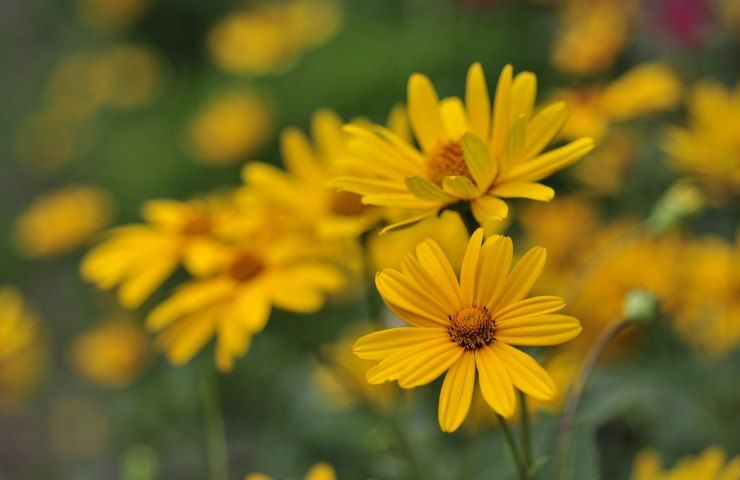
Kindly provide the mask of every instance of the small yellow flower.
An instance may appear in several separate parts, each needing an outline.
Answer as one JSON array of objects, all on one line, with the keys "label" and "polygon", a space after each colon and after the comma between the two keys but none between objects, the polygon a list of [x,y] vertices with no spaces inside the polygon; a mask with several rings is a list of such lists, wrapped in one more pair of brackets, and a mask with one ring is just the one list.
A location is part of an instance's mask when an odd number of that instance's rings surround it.
[{"label": "small yellow flower", "polygon": [[415,257],[407,254],[400,271],[385,269],[376,276],[376,285],[387,306],[410,326],[384,330],[359,338],[352,351],[360,357],[381,362],[366,374],[369,383],[397,381],[402,388],[412,388],[429,383],[446,371],[439,402],[439,421],[442,431],[453,432],[463,422],[469,410],[477,371],[480,389],[488,405],[497,413],[508,418],[516,412],[515,388],[540,400],[550,400],[555,394],[555,386],[551,378],[533,358],[513,346],[540,346],[560,344],[576,337],[582,329],[575,318],[554,313],[564,308],[563,299],[554,296],[526,297],[544,267],[546,252],[537,246],[526,253],[510,271],[513,249],[511,239],[501,236],[490,236],[482,245],[483,229],[477,229],[468,243],[459,280],[441,249],[430,239],[418,245]]},{"label": "small yellow flower", "polygon": [[142,209],[142,215],[146,223],[121,226],[113,229],[108,234],[107,239],[90,251],[82,261],[81,275],[104,291],[119,286],[118,297],[122,305],[129,308],[137,307],[153,293],[173,272],[182,263],[195,275],[210,272],[220,248],[214,237],[222,225],[222,210],[226,208],[221,201],[196,199],[188,202],[169,200],[156,200],[147,202]]},{"label": "small yellow flower", "polygon": [[723,199],[729,196],[737,196],[740,192],[740,134],[740,82],[731,90],[713,81],[706,80],[697,83],[692,89],[688,103],[688,127],[673,127],[668,132],[664,147],[676,169],[694,176],[707,187],[707,192],[717,199]]},{"label": "small yellow flower", "polygon": [[728,460],[725,450],[718,447],[709,447],[700,454],[695,456],[687,456],[680,459],[672,469],[664,470],[659,453],[651,449],[642,450],[638,455],[633,466],[631,480],[740,480],[740,455]]},{"label": "small yellow flower", "polygon": [[19,291],[15,287],[5,286],[0,286],[0,353],[0,412],[12,410],[21,404],[35,389],[40,381],[49,358],[48,347],[44,338],[36,315],[30,310]]},{"label": "small yellow flower", "polygon": [[105,97],[106,106],[122,109],[129,109],[143,106],[152,101],[160,89],[163,75],[159,59],[152,50],[143,45],[130,43],[117,45],[101,53],[97,61],[97,68],[103,72],[99,74],[105,77],[107,82]]},{"label": "small yellow flower", "polygon": [[119,318],[113,318],[93,327],[74,338],[68,352],[69,361],[74,371],[97,384],[109,388],[121,388],[127,386],[137,379],[147,365],[149,358],[149,351],[148,340],[142,328],[129,319]]},{"label": "small yellow flower", "polygon": [[117,33],[124,29],[136,20],[143,12],[149,4],[149,0],[77,0],[78,9],[83,20],[90,27],[99,32],[107,34]]},{"label": "small yellow flower", "polygon": [[[333,467],[329,463],[322,462],[314,465],[309,469],[304,477],[304,480],[336,480],[336,473]],[[272,477],[261,473],[251,473],[246,476],[244,480],[272,480]]]},{"label": "small yellow flower", "polygon": [[506,66],[501,73],[492,109],[482,67],[475,63],[468,71],[465,105],[459,98],[453,97],[439,101],[435,89],[426,76],[413,74],[408,83],[408,111],[410,123],[421,150],[384,128],[377,126],[350,125],[345,128],[351,136],[349,147],[358,154],[358,158],[344,162],[352,172],[334,180],[334,186],[363,195],[363,203],[403,209],[409,218],[386,228],[390,229],[421,220],[450,205],[460,202],[469,202],[474,216],[481,224],[506,218],[509,208],[503,198],[517,197],[548,201],[554,196],[554,191],[538,181],[576,161],[593,148],[593,140],[582,138],[548,152],[542,152],[556,137],[569,118],[568,108],[560,101],[535,112],[536,77],[528,71],[514,76],[512,66]]},{"label": "small yellow flower", "polygon": [[274,121],[272,113],[265,100],[254,93],[233,91],[227,91],[213,98],[197,112],[190,125],[189,147],[194,156],[207,163],[220,164],[228,164],[243,160],[262,149],[273,135]]},{"label": "small yellow flower", "polygon": [[14,225],[14,231],[17,248],[23,256],[31,258],[47,257],[66,253],[82,245],[90,239],[92,235],[108,225],[112,217],[113,201],[109,194],[99,188],[91,186],[68,186],[53,192],[47,193],[39,197],[21,213]]}]

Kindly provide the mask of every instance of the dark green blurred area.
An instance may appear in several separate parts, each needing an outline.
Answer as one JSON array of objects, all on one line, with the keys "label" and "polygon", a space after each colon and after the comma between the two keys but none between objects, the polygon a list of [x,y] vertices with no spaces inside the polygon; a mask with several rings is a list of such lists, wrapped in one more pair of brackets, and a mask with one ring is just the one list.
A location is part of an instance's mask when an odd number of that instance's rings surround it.
[{"label": "dark green blurred area", "polygon": [[[303,55],[288,72],[251,79],[222,72],[211,63],[203,43],[210,25],[236,6],[232,1],[155,0],[128,32],[112,37],[99,36],[81,26],[73,1],[11,0],[0,5],[0,232],[0,283],[17,285],[37,309],[52,339],[55,364],[32,404],[17,414],[0,418],[0,479],[209,478],[201,397],[202,375],[214,376],[210,347],[186,367],[172,367],[158,355],[144,377],[125,390],[107,391],[91,385],[68,371],[64,355],[68,341],[111,309],[116,300],[83,283],[77,272],[82,253],[49,260],[24,260],[14,252],[10,230],[17,213],[39,193],[71,182],[98,185],[110,191],[118,203],[117,224],[136,221],[141,202],[153,198],[182,198],[239,184],[239,164],[222,168],[197,162],[184,147],[188,121],[211,92],[226,87],[253,88],[271,98],[279,127],[294,125],[306,129],[313,111],[326,106],[349,118],[362,115],[383,122],[391,106],[404,100],[406,80],[413,71],[428,74],[442,95],[462,95],[468,65],[480,60],[491,84],[504,63],[537,73],[540,95],[577,81],[554,70],[549,58],[556,17],[553,7],[514,1],[475,7],[444,1],[357,0],[344,2],[345,17],[340,32],[325,44]],[[230,479],[261,470],[276,478],[300,478],[310,465],[321,460],[333,463],[341,479],[408,478],[407,465],[393,455],[386,428],[357,406],[339,410],[327,404],[312,382],[313,362],[295,334],[295,322],[304,322],[320,344],[337,339],[349,324],[369,314],[362,302],[309,316],[276,314],[232,373],[217,378],[227,433]],[[575,429],[569,467],[572,479],[627,478],[636,452],[649,444],[659,449],[669,464],[681,455],[719,444],[734,454],[740,445],[740,359],[737,354],[710,366],[699,363],[667,327],[657,324],[641,354],[598,371]],[[48,74],[58,59],[73,51],[93,51],[123,40],[143,43],[151,47],[164,63],[164,81],[159,95],[145,107],[129,111],[105,111],[96,118],[90,151],[55,173],[38,173],[17,162],[12,149],[19,119],[40,104]],[[488,428],[477,434],[441,434],[435,420],[439,382],[406,394],[398,413],[427,479],[462,479],[515,478],[498,428]],[[644,59],[659,59],[674,65],[688,82],[705,75],[731,82],[738,76],[737,46],[725,41],[692,51],[638,36],[609,78]],[[58,401],[83,397],[96,404],[109,422],[103,451],[89,458],[65,458],[49,442],[49,415]],[[662,166],[661,154],[653,144],[645,149],[642,169],[618,196],[603,203],[605,212],[644,215],[675,176]],[[558,420],[543,414],[535,425],[537,452],[549,451]],[[731,235],[737,220],[719,213],[696,228]],[[258,159],[279,163],[276,134]],[[578,187],[565,174],[555,178],[561,193]],[[166,287],[140,310],[145,313],[170,287]],[[539,478],[549,479],[551,464],[546,464]],[[660,133],[647,126],[649,139]]]}]

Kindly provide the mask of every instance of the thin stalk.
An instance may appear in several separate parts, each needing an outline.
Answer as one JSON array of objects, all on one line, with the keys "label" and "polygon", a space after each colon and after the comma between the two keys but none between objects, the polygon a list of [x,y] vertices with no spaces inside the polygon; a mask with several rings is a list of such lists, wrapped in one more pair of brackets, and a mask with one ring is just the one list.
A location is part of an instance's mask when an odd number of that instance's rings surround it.
[{"label": "thin stalk", "polygon": [[512,434],[504,418],[497,414],[495,414],[503,433],[511,455],[518,471],[520,480],[531,480],[528,473],[526,464],[520,454]]},{"label": "thin stalk", "polygon": [[520,391],[518,391],[521,407],[521,415],[520,419],[521,429],[521,441],[523,452],[524,463],[528,471],[532,466],[532,448],[531,431],[529,413],[527,408],[526,397],[524,393]]},{"label": "thin stalk", "polygon": [[567,405],[559,425],[559,434],[555,467],[555,480],[563,479],[565,456],[574,419],[585,392],[586,385],[599,359],[611,341],[626,327],[631,323],[629,319],[622,319],[603,331],[597,340],[589,350],[580,369],[568,398]]},{"label": "thin stalk", "polygon": [[211,480],[228,480],[229,476],[227,449],[223,416],[221,410],[216,374],[211,364],[203,361],[200,370],[199,388],[203,411],[203,417],[206,442],[206,450]]}]

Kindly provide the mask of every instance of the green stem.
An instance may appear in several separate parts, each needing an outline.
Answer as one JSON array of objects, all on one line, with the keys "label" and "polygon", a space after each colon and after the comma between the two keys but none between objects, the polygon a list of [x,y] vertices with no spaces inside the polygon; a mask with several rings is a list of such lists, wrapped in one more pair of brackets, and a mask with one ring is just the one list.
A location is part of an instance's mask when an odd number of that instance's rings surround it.
[{"label": "green stem", "polygon": [[524,461],[526,467],[528,471],[532,466],[532,450],[531,431],[529,413],[527,408],[526,397],[524,393],[520,391],[518,391],[521,407],[521,415],[520,419],[521,427],[521,442],[523,447]]},{"label": "green stem", "polygon": [[203,411],[203,417],[206,440],[206,450],[211,480],[228,480],[229,476],[226,438],[225,429],[220,403],[217,380],[215,371],[210,363],[203,361],[200,370],[199,388]]},{"label": "green stem", "polygon": [[530,480],[526,465],[520,454],[512,434],[504,418],[497,414],[495,414],[503,433],[511,455],[518,471],[520,480]]}]

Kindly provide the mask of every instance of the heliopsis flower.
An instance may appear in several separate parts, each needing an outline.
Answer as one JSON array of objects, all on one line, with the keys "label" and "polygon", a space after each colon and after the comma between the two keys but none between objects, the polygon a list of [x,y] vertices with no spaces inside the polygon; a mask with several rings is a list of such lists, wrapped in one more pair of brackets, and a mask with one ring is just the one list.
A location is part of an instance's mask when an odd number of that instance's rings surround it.
[{"label": "heliopsis flower", "polygon": [[638,455],[633,466],[631,480],[638,480],[736,480],[740,479],[740,455],[728,460],[726,451],[718,447],[709,447],[697,456],[687,456],[680,459],[672,469],[664,470],[659,453],[651,449],[642,450]]},{"label": "heliopsis flower", "polygon": [[[323,306],[328,293],[336,292],[345,286],[345,277],[339,269],[312,251],[310,238],[297,232],[276,231],[271,228],[267,212],[262,212],[263,223],[233,244],[220,250],[217,270],[213,274],[192,280],[180,286],[173,294],[154,309],[147,317],[147,328],[159,333],[156,342],[166,353],[172,363],[181,364],[188,362],[213,336],[217,336],[216,357],[217,368],[222,371],[232,370],[234,358],[243,355],[249,347],[252,337],[265,327],[273,307],[299,313],[315,312]],[[260,212],[246,212],[245,215],[259,216]]]},{"label": "heliopsis flower", "polygon": [[664,148],[670,157],[673,165],[677,170],[690,174],[707,187],[707,192],[717,199],[722,199],[729,195],[737,196],[740,191],[740,116],[740,82],[731,90],[715,82],[706,80],[697,83],[692,89],[688,103],[688,127],[673,127],[668,132]]},{"label": "heliopsis flower", "polygon": [[219,164],[233,163],[255,153],[264,147],[273,134],[274,125],[273,115],[265,100],[254,93],[230,91],[213,98],[197,112],[190,125],[189,147],[194,156],[208,163]]},{"label": "heliopsis flower", "polygon": [[82,245],[90,239],[92,235],[108,225],[112,217],[113,201],[108,193],[97,187],[76,185],[66,187],[40,196],[20,214],[14,225],[14,231],[17,248],[22,255],[31,258],[47,257],[68,252]]},{"label": "heliopsis flower", "polygon": [[113,318],[93,327],[74,338],[68,352],[68,358],[73,371],[99,385],[110,388],[120,388],[131,384],[141,373],[147,365],[149,358],[149,342],[143,329],[130,319],[120,318]]},{"label": "heliopsis flower", "polygon": [[536,77],[528,71],[514,76],[512,66],[506,66],[500,76],[492,109],[482,68],[478,63],[469,68],[465,104],[456,96],[439,101],[433,85],[426,76],[413,74],[408,83],[408,114],[412,130],[419,144],[419,149],[380,126],[349,125],[345,128],[351,136],[349,146],[358,156],[343,163],[350,172],[334,180],[334,186],[363,195],[363,203],[403,209],[409,218],[387,228],[393,228],[431,216],[447,206],[460,202],[469,203],[474,216],[481,224],[505,218],[509,209],[503,198],[519,197],[547,201],[554,197],[554,190],[538,181],[576,161],[593,148],[593,140],[582,138],[548,152],[542,152],[556,137],[569,118],[568,108],[561,101],[534,112]]},{"label": "heliopsis flower", "polygon": [[501,236],[491,236],[482,244],[483,230],[479,229],[472,235],[466,251],[459,280],[441,249],[430,239],[418,245],[415,257],[409,254],[405,257],[400,271],[385,269],[376,276],[376,285],[387,306],[410,326],[383,330],[360,338],[352,349],[358,357],[381,362],[366,373],[370,384],[396,380],[402,388],[412,388],[429,383],[446,371],[439,402],[439,422],[443,431],[452,432],[459,427],[469,411],[477,370],[480,390],[489,406],[498,414],[508,418],[516,412],[515,388],[540,400],[550,400],[555,394],[555,386],[551,378],[533,358],[514,346],[540,346],[560,344],[577,336],[581,328],[576,318],[555,313],[564,307],[563,299],[554,296],[526,297],[544,267],[546,252],[537,246],[526,253],[510,271],[513,249],[511,239]]},{"label": "heliopsis flower", "polygon": [[581,75],[587,75],[610,69],[626,45],[635,7],[633,1],[617,0],[568,0],[560,14],[560,29],[553,43],[552,61],[560,71]]},{"label": "heliopsis flower", "polygon": [[264,199],[291,213],[295,220],[315,232],[321,238],[332,239],[355,238],[375,225],[380,219],[380,209],[364,205],[358,195],[347,192],[340,192],[326,185],[329,179],[329,171],[334,162],[349,155],[345,147],[345,134],[342,130],[342,119],[330,110],[320,110],[313,115],[311,125],[312,143],[305,133],[295,128],[288,128],[282,132],[280,140],[281,152],[286,171],[262,162],[251,162],[244,167],[242,174],[244,181],[248,188]]},{"label": "heliopsis flower", "polygon": [[13,409],[23,402],[35,389],[42,377],[48,358],[48,348],[37,318],[28,306],[20,293],[16,288],[8,286],[0,286],[0,355],[0,412]]},{"label": "heliopsis flower", "polygon": [[118,298],[122,305],[129,308],[136,308],[154,292],[175,270],[182,262],[189,272],[196,275],[209,272],[219,251],[219,244],[214,237],[222,226],[222,211],[229,208],[223,200],[213,198],[183,202],[171,200],[157,200],[146,202],[142,209],[142,216],[146,223],[121,226],[108,231],[106,239],[87,254],[81,265],[81,276],[103,290],[119,287]]},{"label": "heliopsis flower", "polygon": [[655,112],[666,111],[677,106],[681,98],[682,86],[676,74],[667,66],[657,62],[649,62],[634,67],[607,85],[599,85],[577,86],[557,93],[555,97],[566,102],[571,109],[571,117],[561,133],[567,138],[575,138],[586,135],[599,139],[604,137],[612,124],[637,118]]},{"label": "heliopsis flower", "polygon": [[[334,469],[330,464],[322,462],[323,463],[318,463],[309,468],[303,480],[336,480],[336,473]],[[272,480],[272,477],[261,473],[251,473],[246,476],[244,480]]]}]

